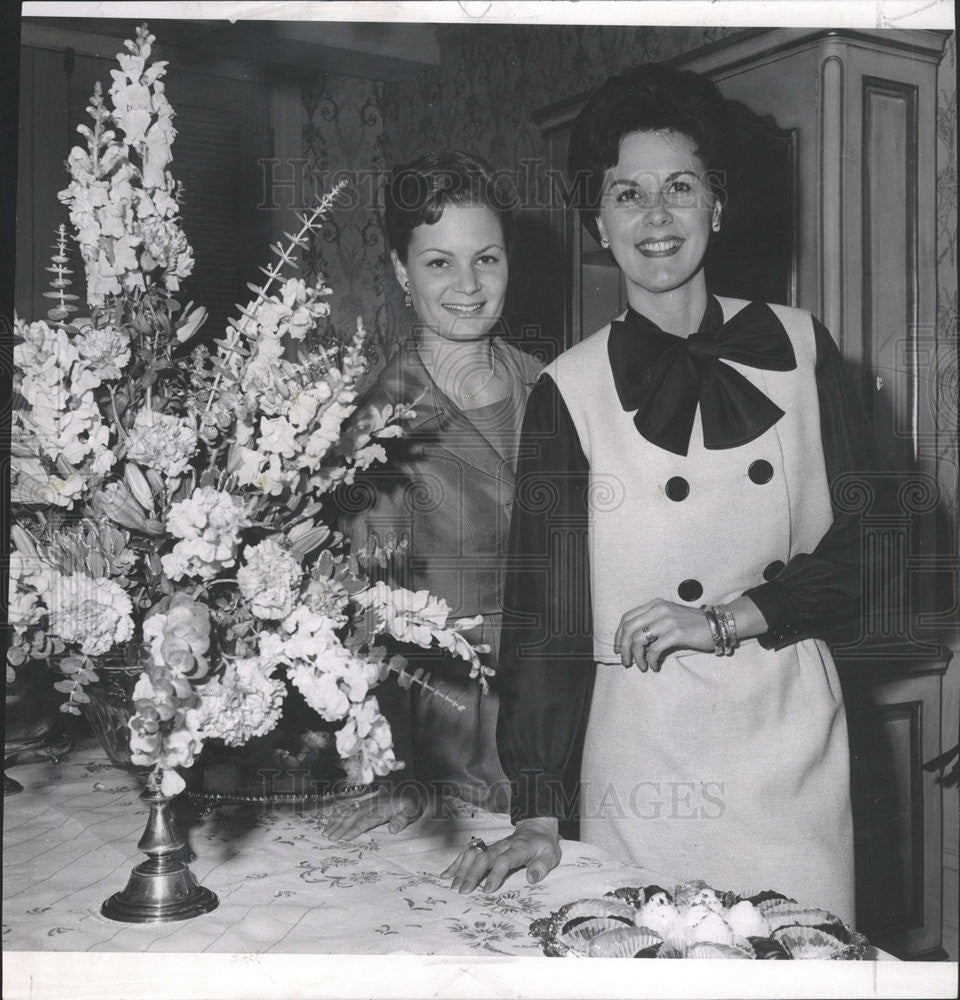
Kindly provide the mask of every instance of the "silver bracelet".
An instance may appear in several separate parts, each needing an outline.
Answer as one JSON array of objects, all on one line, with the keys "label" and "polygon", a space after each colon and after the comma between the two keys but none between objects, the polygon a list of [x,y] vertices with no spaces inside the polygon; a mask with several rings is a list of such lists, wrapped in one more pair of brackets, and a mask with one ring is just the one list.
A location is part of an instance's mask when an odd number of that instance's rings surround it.
[{"label": "silver bracelet", "polygon": [[717,656],[721,656],[725,655],[725,646],[720,626],[715,608],[708,608],[704,607],[702,610],[707,620],[712,636],[714,644],[714,651]]},{"label": "silver bracelet", "polygon": [[731,612],[721,606],[714,606],[712,610],[717,619],[722,639],[723,655],[730,656],[738,644],[735,621]]}]

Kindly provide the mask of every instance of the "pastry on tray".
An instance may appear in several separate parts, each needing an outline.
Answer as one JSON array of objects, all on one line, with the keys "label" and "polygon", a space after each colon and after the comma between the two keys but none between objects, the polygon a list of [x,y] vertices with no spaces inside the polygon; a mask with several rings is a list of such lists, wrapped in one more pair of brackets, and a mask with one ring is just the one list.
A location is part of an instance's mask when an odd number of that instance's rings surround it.
[{"label": "pastry on tray", "polygon": [[808,959],[857,960],[865,957],[869,945],[865,937],[847,927],[840,919],[823,909],[803,906],[777,892],[766,891],[747,896],[715,890],[702,881],[690,881],[667,890],[656,885],[620,888],[599,898],[577,900],[530,924],[530,934],[539,939],[547,956],[666,958]]}]

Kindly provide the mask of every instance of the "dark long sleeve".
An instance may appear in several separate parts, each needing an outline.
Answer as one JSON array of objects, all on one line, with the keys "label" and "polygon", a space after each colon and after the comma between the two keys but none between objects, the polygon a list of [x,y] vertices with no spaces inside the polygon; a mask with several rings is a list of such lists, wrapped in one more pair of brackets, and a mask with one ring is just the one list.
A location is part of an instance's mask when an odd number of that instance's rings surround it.
[{"label": "dark long sleeve", "polygon": [[556,816],[561,822],[561,833],[568,836],[575,811],[575,788],[594,677],[588,555],[588,465],[569,412],[554,382],[544,375],[529,397],[523,423],[511,524],[504,599],[504,621],[499,664],[500,702],[497,742],[502,765],[512,785],[511,817],[514,821],[535,816]]},{"label": "dark long sleeve", "polygon": [[862,588],[864,551],[861,541],[861,515],[838,508],[837,487],[842,477],[855,474],[860,485],[874,495],[873,512],[895,508],[895,486],[878,451],[860,396],[844,371],[842,358],[828,330],[814,319],[817,352],[816,377],[825,467],[834,511],[833,523],[812,552],[799,554],[789,562],[777,578],[744,592],[756,603],[766,620],[770,630],[758,639],[765,648],[779,648],[809,636],[829,637],[854,624],[863,610]]}]

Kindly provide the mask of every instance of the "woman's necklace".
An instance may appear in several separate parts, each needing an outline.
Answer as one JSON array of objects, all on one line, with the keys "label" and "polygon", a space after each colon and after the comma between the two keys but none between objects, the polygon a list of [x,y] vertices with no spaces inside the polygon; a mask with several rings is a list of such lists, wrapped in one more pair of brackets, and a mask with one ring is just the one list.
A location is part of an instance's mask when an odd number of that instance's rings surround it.
[{"label": "woman's necklace", "polygon": [[[482,384],[477,388],[469,393],[457,387],[457,394],[464,399],[472,399],[478,396],[487,389],[494,377],[495,373],[495,354],[492,347],[490,349],[490,370]],[[417,349],[422,361],[423,357],[422,345],[418,344]],[[439,372],[435,373],[431,372],[431,377],[435,379]],[[429,372],[431,366],[427,366]]]},{"label": "woman's necklace", "polygon": [[495,373],[495,355],[491,347],[490,356],[490,371],[482,385],[472,392],[466,392],[461,390],[460,394],[463,398],[470,399],[474,398],[482,393],[490,385]]}]

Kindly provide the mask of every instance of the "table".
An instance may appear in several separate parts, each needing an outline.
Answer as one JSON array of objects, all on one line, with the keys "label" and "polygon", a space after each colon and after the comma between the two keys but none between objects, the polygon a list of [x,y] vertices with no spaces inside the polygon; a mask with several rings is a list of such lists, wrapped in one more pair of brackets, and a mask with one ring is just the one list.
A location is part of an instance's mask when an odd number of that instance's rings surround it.
[{"label": "table", "polygon": [[596,847],[565,841],[562,867],[538,886],[528,886],[522,874],[513,874],[499,893],[459,895],[439,875],[473,835],[492,843],[510,832],[508,817],[462,807],[457,815],[426,815],[397,836],[380,828],[349,842],[332,842],[321,833],[317,814],[263,806],[221,807],[185,833],[195,857],[190,867],[199,882],[219,895],[221,905],[213,914],[160,926],[118,924],[99,915],[101,901],[124,886],[131,868],[145,858],[136,847],[148,813],[136,778],[109,765],[97,747],[86,743],[59,764],[33,763],[9,769],[26,790],[5,800],[3,947],[16,950],[336,953],[461,955],[465,953],[539,955],[539,943],[528,935],[529,922],[569,901],[623,886],[650,883],[651,872],[603,858]]},{"label": "table", "polygon": [[[538,942],[528,934],[530,921],[578,898],[593,897],[625,885],[674,884],[669,875],[605,858],[596,847],[564,841],[562,865],[538,885],[528,886],[522,872],[513,874],[498,893],[459,895],[439,875],[472,835],[492,842],[510,831],[508,818],[462,807],[449,816],[426,815],[397,836],[378,829],[351,842],[331,842],[320,833],[317,815],[263,807],[220,808],[184,832],[195,855],[190,867],[199,882],[219,895],[219,909],[191,920],[157,925],[127,925],[108,920],[98,913],[103,900],[125,885],[131,868],[145,857],[136,848],[148,812],[136,778],[109,765],[97,745],[81,744],[62,763],[31,763],[8,768],[26,790],[5,800],[2,940],[6,959],[30,951],[53,958],[54,953],[161,955],[167,954],[289,956],[294,955],[419,956],[504,959],[541,956]],[[598,982],[599,966],[623,965],[622,959],[560,963],[540,957],[537,965],[553,971],[593,968],[588,981]],[[713,963],[717,966],[792,966],[790,995],[796,995],[797,967],[819,963]],[[846,975],[864,975],[874,963],[832,963]],[[688,964],[647,962],[644,980],[652,983],[652,967]],[[570,995],[586,997],[594,994],[581,985]],[[260,986],[250,996],[272,996]],[[449,986],[438,995],[453,996],[457,991]],[[935,996],[927,984],[919,995]]]}]

